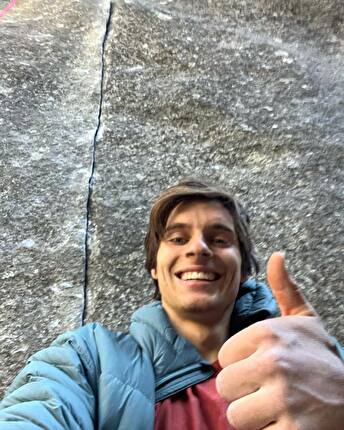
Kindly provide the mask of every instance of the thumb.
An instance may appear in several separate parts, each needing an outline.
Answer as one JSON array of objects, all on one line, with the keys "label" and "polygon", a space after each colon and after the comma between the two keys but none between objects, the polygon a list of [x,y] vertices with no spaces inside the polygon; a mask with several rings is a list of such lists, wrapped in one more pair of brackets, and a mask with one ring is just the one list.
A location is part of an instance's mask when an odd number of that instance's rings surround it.
[{"label": "thumb", "polygon": [[280,252],[276,252],[271,255],[267,265],[267,277],[269,285],[276,299],[281,310],[282,316],[298,315],[303,316],[316,316],[316,313],[297,285],[294,280],[291,279],[286,269],[284,253]]}]

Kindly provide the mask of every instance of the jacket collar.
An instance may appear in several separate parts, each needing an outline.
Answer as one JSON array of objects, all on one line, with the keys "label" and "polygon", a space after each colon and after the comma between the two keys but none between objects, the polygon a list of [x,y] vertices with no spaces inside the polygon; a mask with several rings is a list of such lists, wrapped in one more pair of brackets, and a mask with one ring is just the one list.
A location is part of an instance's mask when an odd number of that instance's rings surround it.
[{"label": "jacket collar", "polygon": [[[186,339],[178,334],[171,324],[159,300],[139,308],[132,316],[132,320],[130,328],[130,333],[135,339],[150,358],[153,364],[157,379],[164,377],[168,373],[177,371],[195,363],[206,366],[210,365],[207,361],[202,358],[196,348]],[[230,324],[230,336],[253,323],[264,319],[274,317],[278,315],[278,308],[270,290],[265,284],[256,282],[254,279],[250,279],[241,284],[233,311]]]},{"label": "jacket collar", "polygon": [[209,378],[213,373],[213,369],[209,362],[203,359],[195,347],[185,338],[177,333],[170,323],[160,301],[156,301],[141,308],[133,314],[130,329],[130,333],[149,357],[152,363],[155,374],[155,389],[156,403],[186,388]]},{"label": "jacket collar", "polygon": [[254,279],[249,279],[241,284],[231,317],[230,326],[230,336],[240,331],[254,323],[265,319],[277,317],[280,313],[274,297],[269,287],[264,283],[258,282]]}]

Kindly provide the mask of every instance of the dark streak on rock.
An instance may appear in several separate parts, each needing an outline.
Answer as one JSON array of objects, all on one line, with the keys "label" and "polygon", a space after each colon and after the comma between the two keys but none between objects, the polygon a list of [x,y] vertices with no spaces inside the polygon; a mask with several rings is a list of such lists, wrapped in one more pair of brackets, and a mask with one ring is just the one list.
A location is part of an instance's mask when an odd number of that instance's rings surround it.
[{"label": "dark streak on rock", "polygon": [[96,162],[96,146],[101,124],[103,98],[103,94],[105,71],[105,49],[111,25],[111,19],[113,12],[113,3],[110,2],[109,10],[102,46],[101,84],[100,99],[99,103],[98,120],[94,136],[93,143],[92,161],[91,172],[88,185],[87,207],[86,218],[85,250],[84,278],[83,301],[83,308],[82,312],[81,325],[84,325],[87,313],[87,302],[88,280],[88,267],[90,252],[89,242],[90,234],[89,229],[90,225],[91,209],[92,191],[94,174]]}]

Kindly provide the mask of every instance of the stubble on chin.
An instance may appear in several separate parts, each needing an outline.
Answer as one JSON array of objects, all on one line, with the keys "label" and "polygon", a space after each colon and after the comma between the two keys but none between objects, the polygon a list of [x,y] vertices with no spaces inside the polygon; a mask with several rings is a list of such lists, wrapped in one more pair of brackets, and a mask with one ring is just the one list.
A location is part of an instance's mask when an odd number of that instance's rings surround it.
[{"label": "stubble on chin", "polygon": [[231,314],[235,302],[226,304],[222,301],[216,301],[201,299],[203,300],[195,300],[189,303],[185,303],[181,306],[179,311],[184,314],[184,316],[194,320],[201,320],[212,319],[210,320],[218,319],[222,319],[224,315],[228,313]]}]

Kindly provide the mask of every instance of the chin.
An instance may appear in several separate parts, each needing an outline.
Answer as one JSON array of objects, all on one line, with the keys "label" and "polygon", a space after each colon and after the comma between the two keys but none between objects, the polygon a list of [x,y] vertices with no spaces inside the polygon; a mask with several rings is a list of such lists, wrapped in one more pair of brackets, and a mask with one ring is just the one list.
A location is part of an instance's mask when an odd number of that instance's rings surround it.
[{"label": "chin", "polygon": [[191,312],[192,314],[199,313],[211,313],[215,312],[219,314],[219,315],[226,310],[229,306],[229,303],[226,307],[223,300],[221,301],[217,300],[215,301],[210,299],[206,300],[205,299],[195,300],[184,305],[184,311],[190,314]]}]

